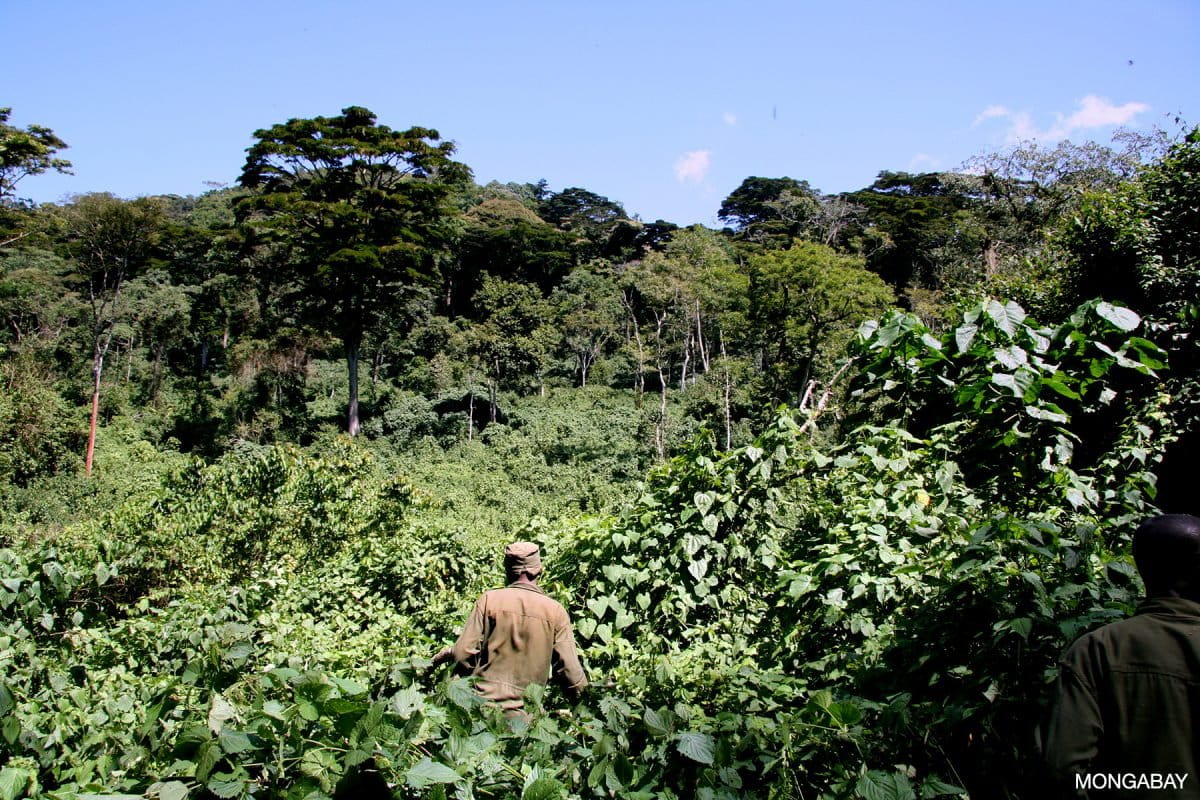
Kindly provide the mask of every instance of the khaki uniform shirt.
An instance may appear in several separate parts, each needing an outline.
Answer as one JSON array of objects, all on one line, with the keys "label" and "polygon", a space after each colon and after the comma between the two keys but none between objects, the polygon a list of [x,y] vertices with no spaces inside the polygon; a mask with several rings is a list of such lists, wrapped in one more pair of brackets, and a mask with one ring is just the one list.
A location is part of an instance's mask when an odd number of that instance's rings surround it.
[{"label": "khaki uniform shirt", "polygon": [[[1171,799],[1200,797],[1200,687],[1200,604],[1180,598],[1161,597],[1144,600],[1133,617],[1102,627],[1079,638],[1062,656],[1055,705],[1048,731],[1045,754],[1063,796],[1098,798],[1105,797]],[[1090,788],[1076,777],[1091,778]]]},{"label": "khaki uniform shirt", "polygon": [[479,678],[477,689],[485,697],[507,711],[521,710],[525,687],[531,683],[546,684],[553,672],[554,681],[573,693],[588,685],[576,651],[568,614],[562,606],[533,584],[515,583],[505,588],[488,591],[478,599],[452,651],[453,656],[460,666]]}]

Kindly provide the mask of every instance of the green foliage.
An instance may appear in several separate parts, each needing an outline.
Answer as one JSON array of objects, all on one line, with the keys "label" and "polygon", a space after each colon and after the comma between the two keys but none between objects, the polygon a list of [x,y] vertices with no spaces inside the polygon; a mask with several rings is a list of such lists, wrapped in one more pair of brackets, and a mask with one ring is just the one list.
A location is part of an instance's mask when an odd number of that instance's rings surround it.
[{"label": "green foliage", "polygon": [[40,125],[31,125],[23,130],[8,124],[11,108],[0,108],[0,203],[13,201],[16,183],[25,177],[40,174],[50,170],[70,174],[70,161],[55,157],[56,152],[68,146],[55,135],[51,129]]},{"label": "green foliage", "polygon": [[68,405],[54,388],[37,379],[37,371],[19,362],[10,365],[19,378],[8,383],[7,391],[0,393],[0,485],[26,486],[34,480],[76,467],[84,440],[81,421],[72,425]]},{"label": "green foliage", "polygon": [[[1147,449],[1152,428],[1165,422],[1156,404],[1142,407],[1154,394],[1155,371],[1164,367],[1164,351],[1147,339],[1132,335],[1142,322],[1133,311],[1097,300],[1083,305],[1057,328],[1036,326],[1018,304],[992,299],[965,313],[959,326],[936,337],[912,315],[897,313],[862,326],[855,352],[863,367],[853,385],[853,393],[865,399],[875,395],[885,416],[897,415],[918,434],[939,431],[949,435],[970,468],[969,482],[986,486],[1016,508],[1036,490],[1050,490],[1075,509],[1127,503],[1126,492],[1113,486],[1101,487],[1084,470],[1108,473],[1108,458],[1123,458],[1123,449],[1144,467],[1133,475],[1152,498],[1154,451]],[[1137,411],[1136,432],[1123,429],[1122,419]]]},{"label": "green foliage", "polygon": [[851,331],[860,321],[883,312],[894,300],[893,293],[879,277],[866,270],[862,260],[852,256],[843,256],[826,246],[808,242],[796,242],[790,249],[772,251],[750,259],[750,287],[751,318],[756,329],[756,340],[764,361],[770,365],[776,399],[793,398],[798,402],[812,379],[832,372],[828,363],[818,365],[818,358],[842,352],[852,335]]}]

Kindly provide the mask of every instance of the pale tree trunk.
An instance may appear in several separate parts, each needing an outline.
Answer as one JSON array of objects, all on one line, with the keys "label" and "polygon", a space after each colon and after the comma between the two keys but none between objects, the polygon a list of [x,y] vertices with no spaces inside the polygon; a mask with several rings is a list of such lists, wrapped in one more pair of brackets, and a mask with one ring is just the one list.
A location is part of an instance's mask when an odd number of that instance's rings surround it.
[{"label": "pale tree trunk", "polygon": [[468,405],[467,415],[468,427],[468,441],[473,441],[474,417],[474,375],[472,375],[469,382],[467,399]]},{"label": "pale tree trunk", "polygon": [[347,430],[350,436],[357,436],[360,428],[358,386],[358,366],[360,351],[360,345],[356,342],[348,342],[346,348],[349,385],[348,424]]},{"label": "pale tree trunk", "polygon": [[683,349],[683,356],[679,386],[682,392],[686,387],[686,383],[693,339],[689,330],[685,337]]},{"label": "pale tree trunk", "polygon": [[719,332],[721,355],[724,376],[723,399],[725,426],[725,451],[731,450],[731,391],[732,385],[727,356],[725,350],[723,335]]},{"label": "pale tree trunk", "polygon": [[101,379],[104,356],[98,351],[94,360],[93,373],[93,388],[88,441],[85,462],[85,473],[89,478],[92,473],[93,460],[96,440],[100,394]]},{"label": "pale tree trunk", "polygon": [[662,360],[662,332],[667,316],[666,312],[660,314],[656,313],[656,331],[655,335],[656,347],[656,365],[660,386],[660,399],[659,412],[655,432],[655,444],[658,457],[660,461],[665,460],[665,438],[667,403],[667,389],[670,378],[668,374],[664,374]]},{"label": "pale tree trunk", "polygon": [[632,299],[626,291],[621,292],[621,302],[629,314],[629,319],[633,332],[633,337],[637,347],[637,363],[634,377],[635,407],[640,410],[643,405],[644,383],[644,368],[645,362],[644,347]]},{"label": "pale tree trunk", "polygon": [[699,301],[696,301],[696,338],[698,345],[698,351],[705,374],[711,370],[710,358],[704,338],[703,331],[702,318]]},{"label": "pale tree trunk", "polygon": [[[91,477],[94,453],[96,441],[101,383],[104,363],[108,352],[111,346],[113,333],[110,326],[101,325],[94,329],[93,370],[93,388],[88,440],[85,459],[85,475]],[[114,308],[117,302],[114,298],[113,304]],[[99,319],[98,314],[95,318]]]}]

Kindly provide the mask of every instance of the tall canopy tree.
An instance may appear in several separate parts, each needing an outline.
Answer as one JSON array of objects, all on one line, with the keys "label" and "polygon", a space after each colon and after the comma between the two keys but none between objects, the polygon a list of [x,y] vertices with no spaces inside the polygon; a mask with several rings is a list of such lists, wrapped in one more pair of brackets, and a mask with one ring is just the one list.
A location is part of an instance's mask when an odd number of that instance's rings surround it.
[{"label": "tall canopy tree", "polygon": [[752,176],[747,178],[723,201],[718,213],[718,218],[732,226],[741,237],[779,248],[786,248],[794,237],[801,236],[821,212],[820,197],[807,182],[789,177],[771,178]]},{"label": "tall canopy tree", "polygon": [[417,126],[401,132],[376,122],[376,114],[362,107],[347,107],[339,116],[296,119],[254,132],[257,141],[249,150],[239,184],[258,191],[238,204],[239,219],[250,226],[275,230],[295,247],[294,279],[313,322],[341,339],[347,360],[349,387],[348,430],[354,436],[359,430],[358,363],[364,336],[382,316],[402,301],[405,287],[434,278],[452,234],[448,201],[454,188],[470,178],[469,168],[451,159],[454,143],[441,141],[438,131]]},{"label": "tall canopy tree", "polygon": [[88,298],[90,313],[90,343],[92,347],[92,400],[85,468],[87,475],[91,475],[97,429],[103,368],[113,340],[115,327],[125,313],[125,299],[123,295],[127,281],[145,267],[152,255],[165,220],[162,204],[152,197],[126,201],[105,193],[82,195],[62,211],[66,229],[69,250],[81,267],[81,293]]},{"label": "tall canopy tree", "polygon": [[893,292],[881,278],[869,271],[860,257],[839,254],[825,245],[800,241],[787,250],[771,251],[750,259],[750,315],[757,334],[761,361],[773,379],[773,400],[798,399],[821,378],[817,363],[823,355],[841,352],[856,326],[863,320],[884,312],[895,300]]},{"label": "tall canopy tree", "polygon": [[573,236],[577,264],[582,264],[596,257],[616,257],[629,249],[635,242],[640,227],[630,219],[620,204],[606,197],[578,187],[570,187],[560,192],[547,194],[537,208],[540,217]]}]

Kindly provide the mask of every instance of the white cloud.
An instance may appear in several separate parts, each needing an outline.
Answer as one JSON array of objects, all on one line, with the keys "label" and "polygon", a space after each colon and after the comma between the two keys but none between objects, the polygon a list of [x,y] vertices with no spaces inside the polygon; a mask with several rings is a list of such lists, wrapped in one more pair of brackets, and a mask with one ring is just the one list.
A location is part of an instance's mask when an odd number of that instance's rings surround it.
[{"label": "white cloud", "polygon": [[737,116],[731,112],[725,112],[722,116],[724,123],[729,126],[736,126],[738,121]]},{"label": "white cloud", "polygon": [[701,183],[706,176],[710,166],[711,154],[709,150],[700,150],[686,153],[677,160],[674,167],[676,179],[682,183],[690,182],[697,184]]},{"label": "white cloud", "polygon": [[1007,108],[1001,105],[990,105],[977,116],[971,126],[976,127],[985,121],[992,118],[1009,116],[1011,113]]},{"label": "white cloud", "polygon": [[1086,95],[1079,103],[1077,110],[1069,116],[1058,111],[1054,115],[1054,123],[1045,129],[1039,128],[1028,111],[1012,111],[1003,106],[995,105],[988,106],[975,118],[972,128],[989,119],[1002,118],[1008,121],[1009,127],[1007,138],[1011,143],[1028,140],[1057,141],[1068,138],[1078,132],[1127,124],[1138,114],[1149,110],[1149,105],[1139,102],[1130,102],[1117,106],[1107,99],[1096,95]]},{"label": "white cloud", "polygon": [[1150,108],[1146,103],[1130,102],[1117,107],[1104,98],[1089,94],[1080,103],[1080,108],[1066,120],[1066,126],[1069,130],[1124,125],[1139,113],[1145,112]]}]

